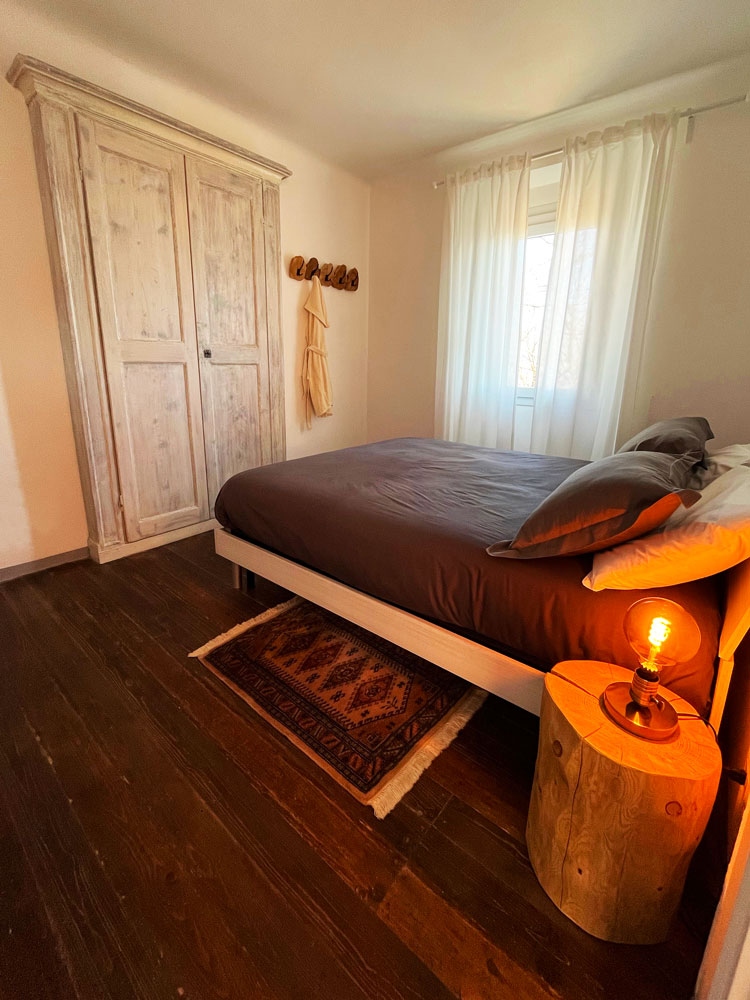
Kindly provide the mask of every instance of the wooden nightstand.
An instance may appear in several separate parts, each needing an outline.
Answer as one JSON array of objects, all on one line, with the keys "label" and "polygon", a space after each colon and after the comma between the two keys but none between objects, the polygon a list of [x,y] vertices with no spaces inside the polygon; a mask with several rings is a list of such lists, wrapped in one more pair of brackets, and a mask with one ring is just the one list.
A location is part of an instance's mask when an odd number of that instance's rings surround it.
[{"label": "wooden nightstand", "polygon": [[[530,860],[541,885],[560,910],[591,935],[610,941],[645,944],[663,941],[678,907],[689,862],[704,832],[715,797],[721,770],[721,755],[712,732],[700,718],[680,718],[680,733],[668,742],[651,742],[630,734],[611,721],[600,704],[601,693],[609,682],[630,679],[633,671],[598,661],[575,660],[558,663],[546,677],[541,712],[539,747],[526,834]],[[691,705],[665,688],[659,689],[680,714],[697,715]]]}]

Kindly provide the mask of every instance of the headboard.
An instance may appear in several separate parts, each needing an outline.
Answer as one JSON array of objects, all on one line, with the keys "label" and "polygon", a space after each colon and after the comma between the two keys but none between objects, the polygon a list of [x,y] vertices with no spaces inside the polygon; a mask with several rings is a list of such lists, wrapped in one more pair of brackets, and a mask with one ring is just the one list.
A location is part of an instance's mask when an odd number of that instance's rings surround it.
[{"label": "headboard", "polygon": [[719,661],[709,721],[717,732],[720,726],[733,669],[736,650],[750,628],[750,560],[745,560],[727,572],[727,586],[725,615],[719,641]]}]

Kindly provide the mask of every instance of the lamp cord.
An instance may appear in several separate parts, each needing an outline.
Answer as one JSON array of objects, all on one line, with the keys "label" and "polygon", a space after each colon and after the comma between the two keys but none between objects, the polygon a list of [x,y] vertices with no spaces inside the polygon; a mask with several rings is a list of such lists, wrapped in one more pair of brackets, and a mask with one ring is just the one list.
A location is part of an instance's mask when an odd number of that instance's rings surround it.
[{"label": "lamp cord", "polygon": [[701,721],[709,728],[710,728],[718,746],[718,735],[716,730],[712,723],[699,714],[683,713],[677,713],[678,719],[697,719]]}]

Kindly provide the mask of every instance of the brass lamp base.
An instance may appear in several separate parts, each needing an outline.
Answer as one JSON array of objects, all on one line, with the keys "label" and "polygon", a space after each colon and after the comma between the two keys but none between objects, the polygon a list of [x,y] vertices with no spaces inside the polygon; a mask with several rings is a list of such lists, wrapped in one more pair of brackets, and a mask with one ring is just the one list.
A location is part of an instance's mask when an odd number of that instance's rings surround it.
[{"label": "brass lamp base", "polygon": [[603,705],[612,720],[626,730],[642,738],[654,741],[667,740],[679,730],[678,716],[673,706],[658,694],[652,695],[648,705],[644,706],[638,704],[632,699],[631,684],[627,682],[617,682],[608,685],[603,694]]}]

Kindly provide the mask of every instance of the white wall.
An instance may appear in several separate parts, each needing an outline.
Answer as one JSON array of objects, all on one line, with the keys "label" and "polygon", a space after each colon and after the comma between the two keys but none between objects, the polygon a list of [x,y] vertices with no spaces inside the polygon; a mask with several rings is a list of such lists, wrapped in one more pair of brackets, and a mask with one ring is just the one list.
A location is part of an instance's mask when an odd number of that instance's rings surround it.
[{"label": "white wall", "polygon": [[[293,457],[363,442],[366,432],[370,185],[233,112],[185,88],[117,58],[96,45],[10,3],[0,0],[0,68],[4,74],[17,51],[24,52],[287,165],[294,174],[281,185],[282,261],[282,293],[288,456]],[[0,84],[0,404],[0,567],[14,565],[85,546],[87,537],[67,399],[27,111],[22,96],[3,80]],[[312,431],[305,430],[299,376],[304,328],[300,309],[310,283],[293,281],[285,275],[289,260],[295,253],[359,267],[361,279],[357,293],[327,290],[329,359],[334,396],[334,416],[315,421]]]},{"label": "white wall", "polygon": [[[750,282],[747,277],[750,258],[750,103],[697,118],[692,144],[678,143],[633,414],[622,420],[621,440],[653,419],[685,413],[707,415],[714,428],[718,443],[750,439]],[[541,152],[559,147],[565,138],[657,110],[698,106],[750,90],[750,59],[726,62],[496,134],[408,164],[373,184],[372,225],[368,435],[370,440],[410,434],[433,435],[434,385],[441,237],[444,200],[442,189],[433,190],[431,182],[448,172],[512,152]]]}]

